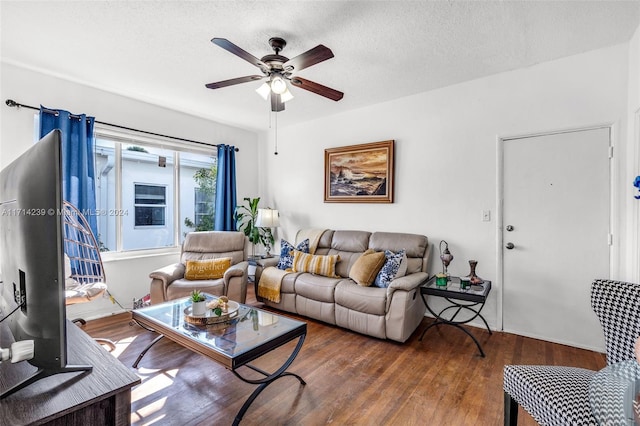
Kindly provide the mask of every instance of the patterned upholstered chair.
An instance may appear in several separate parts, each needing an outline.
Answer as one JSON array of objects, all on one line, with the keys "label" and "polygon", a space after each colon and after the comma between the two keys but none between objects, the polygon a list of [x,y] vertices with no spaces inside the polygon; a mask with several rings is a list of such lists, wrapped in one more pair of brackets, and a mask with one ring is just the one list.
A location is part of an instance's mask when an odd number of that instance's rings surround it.
[{"label": "patterned upholstered chair", "polygon": [[[504,370],[504,424],[513,426],[517,424],[518,403],[541,425],[598,425],[592,414],[589,401],[589,386],[596,371],[574,367],[523,365],[505,365]],[[591,289],[591,304],[603,328],[606,346],[607,361],[609,365],[634,358],[634,344],[640,333],[640,285],[618,281],[602,280],[594,280]]]}]

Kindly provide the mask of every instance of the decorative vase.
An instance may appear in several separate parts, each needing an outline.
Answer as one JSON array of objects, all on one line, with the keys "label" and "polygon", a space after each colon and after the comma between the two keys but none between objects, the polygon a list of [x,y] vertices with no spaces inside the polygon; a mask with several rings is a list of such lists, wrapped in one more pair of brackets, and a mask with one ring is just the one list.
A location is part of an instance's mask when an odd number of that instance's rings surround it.
[{"label": "decorative vase", "polygon": [[484,281],[483,279],[477,276],[475,271],[478,262],[475,260],[469,260],[470,269],[470,273],[467,277],[471,284],[474,285],[482,284]]},{"label": "decorative vase", "polygon": [[206,301],[203,301],[199,302],[192,302],[192,315],[195,316],[202,316],[205,314],[206,310]]}]

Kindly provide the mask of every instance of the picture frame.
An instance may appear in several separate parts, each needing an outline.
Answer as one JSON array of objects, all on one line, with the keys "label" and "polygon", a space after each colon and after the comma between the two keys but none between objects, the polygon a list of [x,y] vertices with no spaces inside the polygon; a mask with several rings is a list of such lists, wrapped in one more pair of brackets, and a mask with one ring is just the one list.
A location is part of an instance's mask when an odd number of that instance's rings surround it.
[{"label": "picture frame", "polygon": [[383,141],[325,149],[325,169],[324,202],[329,203],[393,203],[394,163],[394,140]]}]

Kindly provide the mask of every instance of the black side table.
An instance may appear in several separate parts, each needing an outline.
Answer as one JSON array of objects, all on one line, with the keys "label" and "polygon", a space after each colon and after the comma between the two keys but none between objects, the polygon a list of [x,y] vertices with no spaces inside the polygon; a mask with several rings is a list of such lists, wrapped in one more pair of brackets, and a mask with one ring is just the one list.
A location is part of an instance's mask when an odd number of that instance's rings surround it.
[{"label": "black side table", "polygon": [[[492,334],[487,322],[480,312],[484,306],[488,295],[491,289],[491,281],[485,281],[481,284],[477,285],[472,285],[464,289],[461,286],[459,277],[451,277],[446,286],[436,286],[436,277],[434,276],[420,287],[421,296],[428,310],[436,319],[433,323],[426,327],[418,340],[422,341],[424,335],[431,327],[443,324],[453,326],[461,330],[471,337],[475,343],[482,357],[486,357],[479,342],[472,333],[462,326],[478,317],[483,321],[489,333]],[[437,313],[429,306],[425,295],[441,297],[447,300],[450,304]],[[455,320],[459,313],[464,310],[473,313],[469,318],[462,320]],[[453,311],[451,316],[444,314]]]}]

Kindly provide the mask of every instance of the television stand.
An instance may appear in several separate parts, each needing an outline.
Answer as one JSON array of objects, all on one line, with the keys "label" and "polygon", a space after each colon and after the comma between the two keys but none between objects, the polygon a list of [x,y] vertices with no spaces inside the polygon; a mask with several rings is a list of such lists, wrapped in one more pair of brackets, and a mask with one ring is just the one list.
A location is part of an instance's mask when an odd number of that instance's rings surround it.
[{"label": "television stand", "polygon": [[[102,425],[130,425],[131,407],[131,388],[141,382],[139,377],[74,324],[68,321],[67,326],[68,370],[80,366],[83,373],[73,375],[57,374],[32,379],[33,375],[39,374],[35,368],[26,362],[0,364],[0,392],[6,392],[18,382],[26,377],[31,380],[30,384],[0,400],[0,423],[7,424],[61,426],[84,426],[95,423],[95,419],[100,419]],[[5,347],[11,338],[11,334],[6,324],[0,322],[0,340]],[[82,370],[88,366],[92,370]]]},{"label": "television stand", "polygon": [[8,389],[4,391],[0,394],[0,400],[20,390],[41,379],[58,374],[63,373],[80,372],[78,371],[87,372],[92,371],[93,366],[87,365],[67,365],[67,367],[55,369],[39,369],[32,375]]}]

